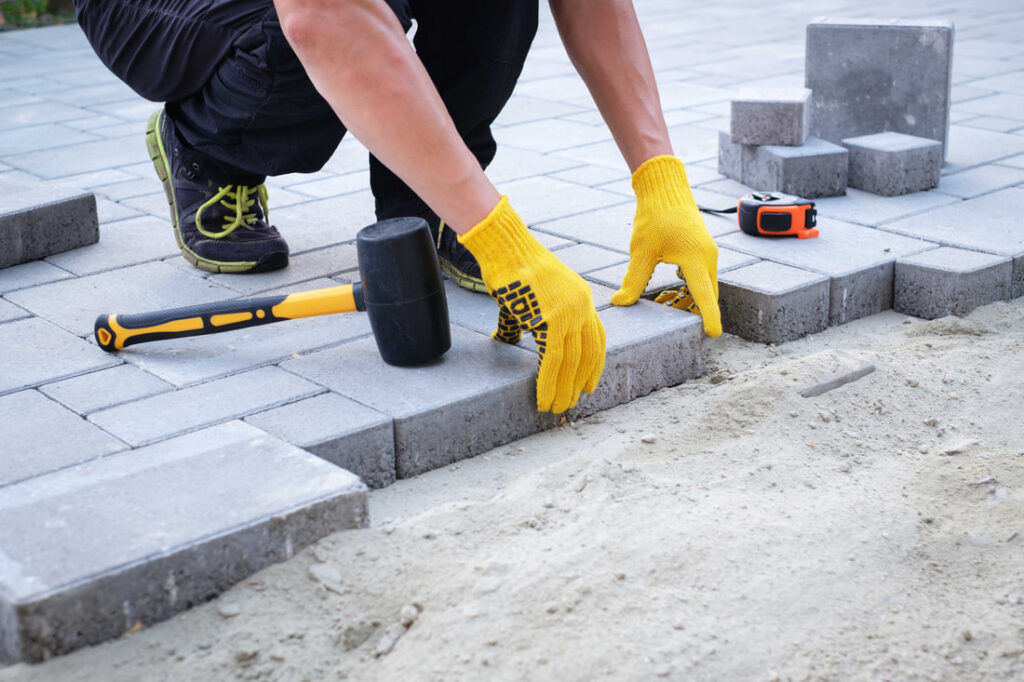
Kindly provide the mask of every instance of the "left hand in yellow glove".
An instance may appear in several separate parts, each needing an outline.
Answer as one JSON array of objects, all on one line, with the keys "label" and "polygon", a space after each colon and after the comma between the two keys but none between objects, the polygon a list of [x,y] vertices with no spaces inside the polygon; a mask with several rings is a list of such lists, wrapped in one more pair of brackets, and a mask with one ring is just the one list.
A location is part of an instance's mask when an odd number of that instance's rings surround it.
[{"label": "left hand in yellow glove", "polygon": [[663,261],[675,265],[681,272],[703,319],[704,330],[711,337],[718,337],[722,332],[718,296],[717,267],[718,250],[705,225],[688,184],[683,163],[675,156],[657,156],[643,163],[633,174],[632,182],[637,198],[637,206],[630,245],[630,263],[621,288],[610,299],[614,305],[633,305],[642,294],[657,264]]}]

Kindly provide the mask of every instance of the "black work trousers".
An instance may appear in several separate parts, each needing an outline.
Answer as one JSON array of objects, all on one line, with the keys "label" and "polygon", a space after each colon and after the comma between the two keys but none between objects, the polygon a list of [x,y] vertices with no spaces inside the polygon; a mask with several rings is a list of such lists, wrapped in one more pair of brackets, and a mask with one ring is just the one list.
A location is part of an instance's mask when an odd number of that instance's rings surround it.
[{"label": "black work trousers", "polygon": [[[283,34],[272,0],[75,0],[79,23],[100,59],[136,92],[147,99],[167,103],[167,111],[185,142],[229,172],[261,176],[318,171],[330,158],[346,131],[324,99],[316,91]],[[407,31],[416,20],[415,49],[439,92],[463,140],[485,168],[497,149],[489,128],[511,94],[536,31],[538,0],[386,0]],[[426,205],[397,177],[371,155],[371,183],[379,219],[421,213]]]}]

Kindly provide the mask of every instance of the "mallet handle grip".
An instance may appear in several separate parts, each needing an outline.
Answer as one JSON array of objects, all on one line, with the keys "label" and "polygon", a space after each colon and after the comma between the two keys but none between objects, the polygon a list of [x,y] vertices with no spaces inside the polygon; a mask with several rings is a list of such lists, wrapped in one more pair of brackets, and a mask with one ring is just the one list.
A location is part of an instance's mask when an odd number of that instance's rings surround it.
[{"label": "mallet handle grip", "polygon": [[357,283],[286,295],[270,296],[214,302],[149,313],[119,315],[111,314],[98,316],[94,327],[95,337],[100,347],[109,352],[119,350],[129,345],[152,341],[209,334],[304,317],[365,310],[361,285]]}]

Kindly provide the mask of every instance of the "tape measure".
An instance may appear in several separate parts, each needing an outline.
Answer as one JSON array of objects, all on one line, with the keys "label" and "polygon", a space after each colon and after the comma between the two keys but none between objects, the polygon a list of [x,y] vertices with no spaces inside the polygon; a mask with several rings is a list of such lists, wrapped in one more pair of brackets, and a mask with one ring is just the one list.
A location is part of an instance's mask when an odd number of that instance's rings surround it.
[{"label": "tape measure", "polygon": [[729,214],[736,213],[739,226],[742,231],[753,236],[772,237],[795,236],[802,239],[819,237],[819,231],[815,229],[817,212],[813,201],[809,201],[793,195],[765,192],[756,192],[741,198],[736,208],[724,209],[711,209],[699,206],[701,211],[716,214]]}]

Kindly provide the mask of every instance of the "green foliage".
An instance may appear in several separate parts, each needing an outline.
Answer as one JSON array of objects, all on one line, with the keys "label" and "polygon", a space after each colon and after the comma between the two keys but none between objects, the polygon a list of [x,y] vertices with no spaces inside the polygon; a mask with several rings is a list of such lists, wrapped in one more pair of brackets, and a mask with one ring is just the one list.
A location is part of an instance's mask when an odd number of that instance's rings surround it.
[{"label": "green foliage", "polygon": [[36,23],[41,16],[47,12],[49,0],[7,0],[0,3],[0,17],[5,23],[15,26],[31,25]]}]

